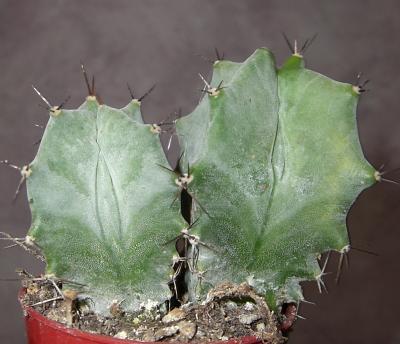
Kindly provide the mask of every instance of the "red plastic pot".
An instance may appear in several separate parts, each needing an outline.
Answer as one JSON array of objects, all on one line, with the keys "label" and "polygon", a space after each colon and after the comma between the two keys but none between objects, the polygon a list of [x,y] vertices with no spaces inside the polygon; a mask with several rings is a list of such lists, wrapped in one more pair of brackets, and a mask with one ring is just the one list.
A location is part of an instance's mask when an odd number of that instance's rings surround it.
[{"label": "red plastic pot", "polygon": [[[147,342],[117,339],[112,337],[92,334],[75,329],[69,328],[62,324],[45,317],[30,307],[25,306],[21,301],[22,307],[24,311],[27,335],[29,344],[104,344],[158,344],[161,342]],[[252,337],[245,337],[238,339],[234,339],[226,341],[210,342],[206,342],[209,344],[261,344],[262,342],[256,338]],[[20,302],[25,292],[23,289],[20,293]]]}]

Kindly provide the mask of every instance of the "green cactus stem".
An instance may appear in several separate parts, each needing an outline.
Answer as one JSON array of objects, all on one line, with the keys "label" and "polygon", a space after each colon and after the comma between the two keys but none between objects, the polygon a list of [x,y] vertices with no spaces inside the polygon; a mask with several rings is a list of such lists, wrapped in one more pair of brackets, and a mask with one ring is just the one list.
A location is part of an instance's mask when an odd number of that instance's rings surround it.
[{"label": "green cactus stem", "polygon": [[50,116],[37,156],[30,165],[31,174],[28,180],[28,197],[32,212],[32,224],[29,234],[42,249],[47,261],[47,273],[66,278],[87,285],[86,290],[98,300],[127,299],[137,308],[140,302],[150,299],[162,301],[171,296],[166,283],[170,273],[170,264],[173,248],[162,244],[175,236],[178,229],[184,226],[177,207],[170,207],[175,188],[169,177],[157,164],[167,164],[158,136],[151,131],[151,126],[141,123],[139,102],[134,101],[121,110],[98,104],[95,97],[89,96],[86,102],[76,110],[60,110],[57,116]]},{"label": "green cactus stem", "polygon": [[[302,56],[297,53],[288,59],[281,69],[277,69],[272,54],[266,49],[259,49],[243,63],[220,61],[214,64],[214,73],[210,85],[206,84],[208,93],[193,113],[179,120],[177,128],[186,159],[190,165],[193,179],[189,189],[207,210],[207,217],[199,207],[193,217],[199,217],[199,223],[193,230],[201,239],[214,247],[216,251],[202,250],[199,261],[202,270],[207,271],[206,278],[212,285],[224,279],[239,282],[246,279],[267,295],[272,307],[286,302],[296,302],[303,299],[299,282],[303,280],[316,280],[321,283],[323,274],[317,260],[323,252],[331,250],[340,251],[349,244],[346,226],[346,216],[352,203],[362,190],[375,183],[374,170],[364,157],[359,143],[355,115],[359,92],[352,85],[338,82],[305,68]],[[215,91],[222,81],[224,88]]]}]

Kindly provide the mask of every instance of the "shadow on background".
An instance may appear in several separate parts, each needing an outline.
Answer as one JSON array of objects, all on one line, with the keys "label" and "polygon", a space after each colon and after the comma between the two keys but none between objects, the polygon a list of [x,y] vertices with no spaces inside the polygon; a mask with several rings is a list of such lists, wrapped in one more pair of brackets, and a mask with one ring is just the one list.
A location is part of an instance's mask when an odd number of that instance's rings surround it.
[{"label": "shadow on background", "polygon": [[[139,93],[144,92],[155,82],[158,88],[144,101],[143,111],[147,121],[161,120],[180,107],[186,114],[199,102],[201,81],[196,74],[210,75],[211,66],[197,54],[213,57],[214,46],[225,52],[229,59],[242,61],[258,46],[267,46],[275,52],[279,65],[290,54],[280,33],[284,30],[289,36],[303,40],[318,32],[319,36],[307,53],[306,59],[308,67],[341,81],[352,82],[360,70],[371,80],[371,91],[362,96],[358,113],[359,132],[366,157],[376,168],[385,162],[387,170],[400,166],[399,76],[400,42],[400,3],[394,0],[368,1],[305,1],[175,0],[164,1],[112,0],[69,0],[11,1],[0,0],[0,159],[9,159],[21,166],[31,161],[37,148],[32,144],[40,138],[42,130],[32,124],[45,124],[48,116],[45,110],[36,105],[41,102],[32,91],[31,84],[35,85],[56,105],[68,95],[72,97],[66,108],[78,106],[84,99],[86,92],[80,71],[80,61],[84,61],[90,73],[95,73],[101,98],[109,105],[121,107],[130,100],[127,82]],[[354,205],[348,218],[352,245],[379,253],[378,257],[356,251],[350,252],[351,268],[344,271],[339,287],[334,285],[332,273],[327,279],[329,295],[318,295],[316,283],[305,283],[305,297],[317,305],[301,305],[300,314],[309,320],[299,320],[289,343],[400,343],[400,329],[397,316],[400,303],[397,299],[399,266],[397,254],[400,240],[398,234],[400,190],[396,185],[380,184],[365,191]],[[30,215],[24,192],[13,207],[11,201],[19,176],[15,171],[0,166],[0,230],[23,237],[30,223]],[[25,343],[23,320],[16,298],[18,283],[0,282],[0,343]],[[23,267],[34,273],[39,273],[43,267],[31,257],[16,249],[0,250],[0,278],[14,277],[16,267]],[[329,265],[330,271],[336,271],[339,256],[333,255]]]}]

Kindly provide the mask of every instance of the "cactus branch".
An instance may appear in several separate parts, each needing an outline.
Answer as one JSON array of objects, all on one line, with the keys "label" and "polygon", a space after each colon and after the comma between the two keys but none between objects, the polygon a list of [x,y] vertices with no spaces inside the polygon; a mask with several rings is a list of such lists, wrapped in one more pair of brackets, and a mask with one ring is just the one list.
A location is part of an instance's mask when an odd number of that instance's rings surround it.
[{"label": "cactus branch", "polygon": [[[65,279],[76,280],[86,285],[96,305],[101,304],[99,300],[112,300],[117,297],[125,298],[136,307],[149,298],[161,302],[170,296],[169,288],[161,282],[168,273],[171,248],[162,248],[162,242],[175,235],[176,229],[185,226],[176,207],[169,208],[169,197],[176,189],[171,180],[155,163],[164,165],[168,163],[158,138],[150,132],[150,125],[142,123],[139,103],[131,102],[121,110],[102,105],[90,97],[76,110],[63,110],[63,116],[51,117],[47,126],[36,157],[30,166],[34,172],[28,179],[28,191],[33,217],[29,233],[40,246],[47,261],[46,273]],[[60,203],[64,204],[62,216],[59,207]],[[77,165],[86,173],[79,173]],[[142,274],[151,269],[153,274]],[[88,217],[94,220],[88,222]]]},{"label": "cactus branch", "polygon": [[[283,35],[293,55],[277,71],[272,54],[266,49],[259,49],[243,63],[224,61],[215,65],[211,82],[200,76],[204,84],[203,92],[210,94],[214,85],[222,86],[222,79],[229,86],[220,97],[203,97],[197,108],[190,114],[179,119],[176,126],[181,145],[185,150],[185,159],[190,162],[193,179],[188,189],[195,198],[206,205],[212,216],[200,218],[198,232],[203,240],[216,246],[220,253],[209,259],[203,269],[212,270],[219,265],[219,277],[210,274],[211,284],[223,279],[240,282],[252,275],[257,282],[272,295],[271,306],[276,307],[285,302],[298,302],[302,297],[299,281],[316,279],[319,290],[325,289],[324,280],[326,264],[320,269],[314,256],[333,250],[339,250],[349,242],[345,216],[353,201],[362,190],[376,182],[375,170],[364,158],[356,133],[355,109],[359,98],[351,85],[337,82],[305,68],[302,55],[315,39],[316,34],[299,46],[296,40],[293,46],[284,33]],[[297,199],[288,210],[288,199]]]}]

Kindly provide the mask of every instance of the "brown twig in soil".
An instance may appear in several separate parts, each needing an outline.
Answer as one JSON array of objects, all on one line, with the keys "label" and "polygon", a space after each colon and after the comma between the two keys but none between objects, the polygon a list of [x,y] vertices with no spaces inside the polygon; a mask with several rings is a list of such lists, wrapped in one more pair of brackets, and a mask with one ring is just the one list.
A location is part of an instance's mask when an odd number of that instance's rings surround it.
[{"label": "brown twig in soil", "polygon": [[45,300],[29,305],[28,306],[28,307],[32,307],[44,304],[55,301],[61,300],[64,298],[61,296],[57,296],[59,297],[55,297],[50,299]]}]

